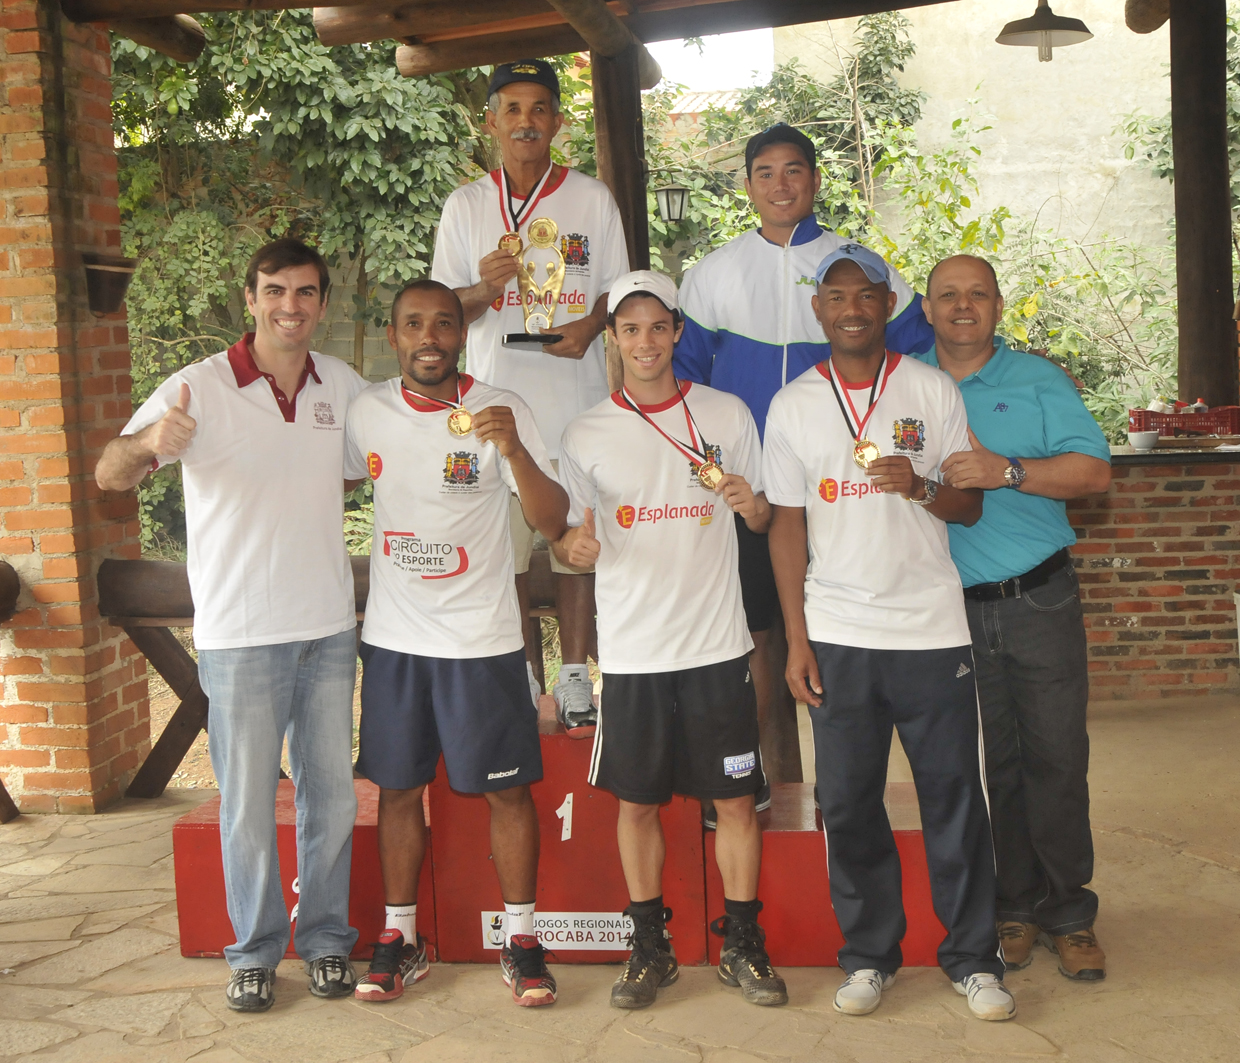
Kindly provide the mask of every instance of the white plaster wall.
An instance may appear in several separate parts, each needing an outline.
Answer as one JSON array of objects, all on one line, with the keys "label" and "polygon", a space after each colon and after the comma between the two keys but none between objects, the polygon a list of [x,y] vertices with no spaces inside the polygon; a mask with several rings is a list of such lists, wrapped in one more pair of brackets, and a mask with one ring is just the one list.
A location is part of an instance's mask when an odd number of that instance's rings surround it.
[{"label": "white plaster wall", "polygon": [[[1173,205],[1171,184],[1155,178],[1148,169],[1123,157],[1123,138],[1114,131],[1124,115],[1134,110],[1163,115],[1169,108],[1169,32],[1166,26],[1151,35],[1135,35],[1123,24],[1123,0],[1055,0],[1055,13],[1082,19],[1094,34],[1093,41],[1055,51],[1052,63],[1039,63],[1036,49],[999,46],[994,40],[1006,22],[1032,15],[1037,0],[956,0],[907,12],[918,51],[900,81],[929,95],[917,133],[927,148],[948,140],[952,120],[965,112],[969,98],[978,98],[980,111],[993,116],[993,128],[979,139],[980,208],[1007,205],[1017,216],[1037,216],[1044,226],[1078,239],[1094,239],[1103,234],[1152,246],[1165,246]],[[774,30],[776,64],[795,57],[811,72],[826,80],[838,71],[832,35],[842,50],[850,46],[855,18]]]}]

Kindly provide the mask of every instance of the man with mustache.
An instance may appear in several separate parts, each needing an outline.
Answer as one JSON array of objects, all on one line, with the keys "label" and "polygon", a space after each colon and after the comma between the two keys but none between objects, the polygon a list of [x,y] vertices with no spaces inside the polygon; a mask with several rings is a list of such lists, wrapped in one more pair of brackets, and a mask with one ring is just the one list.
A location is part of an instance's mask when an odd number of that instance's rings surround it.
[{"label": "man with mustache", "polygon": [[352,994],[356,978],[348,956],[358,936],[348,921],[352,829],[356,813],[351,760],[352,703],[356,671],[354,587],[342,529],[344,430],[347,408],[366,384],[346,363],[310,352],[310,341],[327,310],[328,267],[316,250],[288,237],[260,247],[248,264],[244,295],[256,328],[226,351],[187,366],[163,381],[103,452],[94,475],[103,490],[129,490],[160,465],[180,460],[185,493],[189,580],[195,609],[193,634],[202,688],[209,698],[210,757],[220,792],[220,833],[228,911],[237,941],[224,949],[231,971],[225,1001],[233,1011],[264,1012],[274,1003],[275,969],[285,954],[291,930],[280,879],[274,806],[285,735],[296,793],[300,891],[295,943],[317,997],[338,997]]},{"label": "man with mustache", "polygon": [[[502,167],[458,189],[446,201],[436,243],[431,277],[453,288],[461,299],[469,329],[467,360],[471,373],[493,385],[514,391],[528,403],[555,466],[564,429],[575,416],[605,399],[608,393],[602,334],[606,317],[606,295],[613,281],[630,269],[620,215],[610,191],[599,181],[552,162],[551,145],[562,125],[559,81],[551,65],[540,59],[498,65],[488,86],[487,127],[501,154]],[[594,570],[574,570],[552,555],[551,564],[556,576],[557,611],[563,664],[554,690],[558,716],[572,737],[585,738],[594,734],[596,714],[586,660],[594,644]],[[535,352],[502,348],[503,335],[527,331],[516,276],[521,266],[517,256],[499,246],[506,233],[516,234],[526,249],[523,259],[538,258],[537,285],[549,280],[542,267],[551,255],[531,251],[530,222],[550,218],[557,230],[553,246],[564,258],[564,279],[550,330],[564,338]],[[514,503],[511,512],[518,594],[527,615],[529,562],[535,534]],[[542,653],[539,639],[525,646],[531,663]],[[531,669],[527,670],[533,696],[539,692]]]},{"label": "man with mustache", "polygon": [[[518,396],[457,372],[457,361],[467,335],[461,305],[451,288],[422,279],[406,285],[394,300],[387,338],[397,353],[402,376],[370,387],[358,398],[347,425],[346,465],[351,476],[370,476],[374,484],[375,532],[371,555],[371,586],[362,638],[363,682],[358,769],[380,787],[378,831],[387,924],[355,996],[368,1001],[392,1000],[428,972],[426,949],[416,930],[416,895],[426,846],[422,793],[434,776],[441,751],[453,790],[484,795],[490,807],[491,851],[507,915],[501,970],[517,1004],[532,1007],[555,1002],[556,985],[533,927],[540,830],[529,786],[543,777],[536,713],[529,700],[508,522],[508,499],[515,495],[527,519],[551,540],[565,531],[568,498],[555,480],[529,409]],[[450,834],[435,844],[454,844]]]},{"label": "man with mustache", "polygon": [[[687,272],[680,292],[685,316],[684,331],[676,347],[676,371],[680,377],[735,394],[749,406],[761,436],[771,400],[779,389],[830,355],[831,346],[813,312],[814,272],[823,258],[846,241],[821,225],[814,214],[822,178],[812,141],[797,128],[780,122],[749,139],[745,152],[745,189],[761,224],[708,254]],[[790,781],[780,773],[786,760],[799,761],[794,702],[778,678],[782,666],[769,660],[768,643],[778,624],[779,606],[766,535],[754,533],[737,519],[740,574],[748,625],[756,647],[751,657],[764,749],[770,756],[773,780]],[[897,296],[887,327],[887,347],[897,352],[928,351],[935,341],[914,292],[895,270],[888,267],[890,290]],[[769,805],[769,790],[759,797],[759,808]]]},{"label": "man with mustache", "polygon": [[951,553],[962,578],[976,664],[996,858],[999,935],[1007,968],[1020,971],[1032,962],[1032,948],[1038,941],[1058,954],[1060,973],[1076,982],[1104,979],[1106,958],[1093,930],[1099,899],[1087,886],[1093,875],[1093,849],[1089,818],[1087,706],[1089,687],[1086,641],[1078,583],[1070,551],[1077,538],[1067,519],[1065,500],[1107,491],[1110,483],[1110,446],[1065,373],[1048,360],[1010,349],[995,333],[1004,305],[993,267],[982,258],[959,254],[937,264],[929,277],[924,309],[935,330],[936,346],[923,359],[947,372],[959,385],[968,411],[972,447],[943,462],[945,483],[986,492],[982,519],[972,527],[950,526]]}]

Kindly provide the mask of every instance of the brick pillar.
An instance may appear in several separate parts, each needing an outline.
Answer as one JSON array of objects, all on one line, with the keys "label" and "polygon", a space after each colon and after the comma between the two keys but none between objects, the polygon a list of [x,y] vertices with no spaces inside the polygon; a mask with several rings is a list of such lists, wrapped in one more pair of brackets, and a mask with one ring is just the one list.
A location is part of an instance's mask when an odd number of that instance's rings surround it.
[{"label": "brick pillar", "polygon": [[109,38],[103,27],[73,25],[62,18],[56,0],[4,0],[0,15],[0,479],[0,553],[19,572],[23,585],[18,614],[0,629],[3,701],[0,707],[0,776],[23,811],[94,812],[118,798],[150,746],[145,661],[121,632],[100,621],[94,575],[103,558],[139,556],[136,502],[132,495],[104,498],[92,482],[100,449],[120,429],[130,410],[129,350],[124,313],[96,319],[88,308],[81,252],[120,253],[117,164],[113,146]]}]

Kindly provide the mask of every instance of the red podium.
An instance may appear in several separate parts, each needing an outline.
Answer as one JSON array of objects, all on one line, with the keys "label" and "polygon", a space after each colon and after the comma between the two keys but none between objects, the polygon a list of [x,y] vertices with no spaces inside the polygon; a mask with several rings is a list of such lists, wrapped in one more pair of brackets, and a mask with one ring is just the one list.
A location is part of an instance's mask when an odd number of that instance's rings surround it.
[{"label": "red podium", "polygon": [[[235,939],[227,911],[219,832],[219,800],[218,796],[179,819],[173,829],[173,848],[181,950],[183,956],[219,957]],[[353,837],[349,916],[350,924],[359,930],[359,938],[352,957],[368,958],[384,924],[384,900],[377,845],[378,788],[366,780],[355,780],[358,808]],[[285,900],[292,922],[297,901],[296,813],[292,781],[279,781],[276,804],[277,840]],[[428,942],[430,957],[436,959],[436,926],[434,893],[428,859],[419,885],[418,906],[418,930]],[[287,956],[296,957],[291,941]]]},{"label": "red podium", "polygon": [[[830,903],[825,839],[813,801],[813,784],[780,784],[772,787],[772,808],[759,816],[763,826],[763,857],[758,894],[764,905],[760,918],[772,963],[776,966],[835,966],[843,938]],[[908,927],[902,946],[905,966],[938,966],[936,951],[946,932],[934,913],[930,896],[928,871],[912,783],[888,784],[886,803],[902,865],[903,898]],[[705,850],[708,913],[713,917],[723,914],[723,887],[715,861],[715,833],[707,832]],[[709,962],[717,964],[723,939],[713,934],[709,936]]]},{"label": "red podium", "polygon": [[[610,793],[592,787],[587,780],[593,742],[570,739],[555,721],[541,721],[544,779],[531,788],[539,819],[541,850],[535,927],[543,944],[555,953],[554,963],[620,962],[627,954],[628,921],[619,915],[629,902],[616,842],[617,801]],[[490,857],[488,808],[484,797],[460,795],[449,788],[443,766],[428,790],[430,815],[435,825],[433,856],[435,891],[444,902],[437,912],[439,957],[447,962],[497,962],[503,941],[503,905]],[[671,926],[679,962],[691,965],[706,962],[706,931],[703,844],[698,801],[677,797],[661,810],[667,845],[663,897],[675,914]]]}]

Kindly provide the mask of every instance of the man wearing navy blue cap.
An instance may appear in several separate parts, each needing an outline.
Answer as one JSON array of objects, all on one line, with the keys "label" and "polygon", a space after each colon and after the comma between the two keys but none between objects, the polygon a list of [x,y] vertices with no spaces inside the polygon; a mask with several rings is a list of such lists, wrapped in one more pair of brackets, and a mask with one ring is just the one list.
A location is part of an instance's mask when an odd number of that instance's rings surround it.
[{"label": "man wearing navy blue cap", "polygon": [[950,526],[951,553],[962,578],[976,665],[996,857],[999,933],[1007,968],[1020,970],[1030,964],[1037,939],[1057,954],[1061,973],[1078,982],[1105,978],[1105,957],[1093,929],[1099,899],[1087,886],[1093,876],[1093,848],[1089,823],[1086,642],[1078,584],[1069,549],[1077,538],[1066,517],[1065,500],[1106,491],[1110,482],[1109,445],[1067,376],[1048,360],[1012,350],[994,333],[1004,307],[993,268],[984,259],[961,255],[939,262],[929,279],[925,310],[935,329],[936,347],[924,358],[957,380],[969,415],[971,448],[944,461],[946,483],[985,490],[984,516],[973,527]]},{"label": "man wearing navy blue cap", "polygon": [[[562,126],[559,80],[546,60],[531,59],[496,66],[488,87],[487,126],[503,160],[500,168],[454,191],[446,200],[435,244],[432,277],[457,291],[469,326],[466,354],[472,376],[518,394],[529,404],[554,468],[558,462],[560,439],[568,422],[609,395],[602,335],[606,320],[606,295],[612,283],[630,269],[620,213],[608,188],[596,179],[552,162],[550,145]],[[572,738],[586,738],[594,734],[596,713],[586,661],[594,639],[594,571],[574,571],[552,554],[563,664],[554,691],[558,716]],[[524,314],[533,296],[516,282],[524,261],[537,266],[536,284],[553,283],[541,270],[549,257],[563,263],[562,280],[548,330],[563,338],[533,351],[503,347],[503,336],[532,330]],[[528,571],[535,535],[515,501],[509,513],[517,586],[524,616],[528,611]],[[527,625],[526,650],[532,695],[538,696],[531,663],[542,654],[541,639],[531,638]]]},{"label": "man wearing navy blue cap", "polygon": [[888,286],[885,262],[863,246],[848,243],[827,256],[816,271],[815,311],[832,346],[832,356],[781,390],[770,405],[763,459],[763,483],[774,512],[769,541],[789,643],[787,678],[794,694],[810,706],[821,809],[827,844],[831,900],[845,940],[837,958],[848,976],[835,994],[834,1010],[850,1016],[875,1011],[902,963],[900,943],[905,931],[900,862],[883,802],[893,725],[908,756],[917,790],[934,910],[948,932],[937,950],[940,965],[977,1018],[1002,1021],[1015,1015],[1015,1003],[1005,987],[995,920],[994,858],[979,751],[979,720],[969,631],[961,585],[948,545],[948,524],[974,525],[982,514],[982,491],[940,482],[943,461],[969,448],[965,407],[958,388],[947,375],[886,348],[884,331],[897,295]]},{"label": "man wearing navy blue cap", "polygon": [[[782,122],[750,138],[745,148],[746,188],[761,225],[707,255],[687,272],[680,291],[686,326],[675,351],[677,376],[738,395],[749,407],[762,434],[770,401],[780,388],[829,356],[831,348],[812,309],[816,268],[825,256],[847,241],[819,225],[813,210],[822,180],[813,143],[804,133]],[[775,652],[770,629],[778,623],[778,603],[765,535],[754,534],[737,521],[741,578],[748,624],[755,640],[753,668],[764,741],[774,781],[800,780],[800,771],[785,769],[785,765],[799,765],[794,705],[776,680],[783,663],[767,658]],[[926,351],[933,345],[933,334],[921,311],[920,300],[894,269],[886,266],[889,289],[896,297],[887,326],[887,347],[898,352]]]}]

